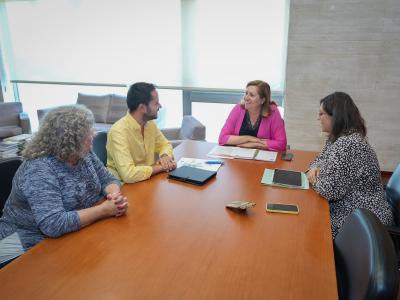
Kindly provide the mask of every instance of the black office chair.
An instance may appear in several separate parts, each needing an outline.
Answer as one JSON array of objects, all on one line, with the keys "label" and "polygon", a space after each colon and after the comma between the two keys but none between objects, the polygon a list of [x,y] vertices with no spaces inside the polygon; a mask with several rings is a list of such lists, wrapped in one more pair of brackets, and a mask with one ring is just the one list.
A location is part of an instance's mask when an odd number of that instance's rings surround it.
[{"label": "black office chair", "polygon": [[12,181],[15,174],[22,162],[22,158],[20,157],[15,157],[13,158],[9,158],[0,160],[0,217],[2,214],[3,208],[5,203],[7,199],[10,194],[12,186]]},{"label": "black office chair", "polygon": [[400,166],[399,164],[389,180],[385,188],[386,198],[392,209],[393,214],[395,223],[394,226],[388,226],[386,227],[391,236],[395,246],[396,251],[398,258],[398,265],[400,268]]},{"label": "black office chair", "polygon": [[400,165],[398,165],[396,169],[392,175],[386,186],[386,198],[392,208],[396,225],[400,228]]},{"label": "black office chair", "polygon": [[103,131],[100,131],[99,133],[98,131],[93,140],[93,150],[94,152],[103,163],[105,167],[106,166],[107,160],[107,153],[106,149],[107,139],[107,132]]},{"label": "black office chair", "polygon": [[335,257],[339,298],[348,300],[369,299],[384,299],[388,300],[397,298],[399,283],[399,275],[396,263],[397,259],[394,247],[391,239],[385,228],[376,216],[368,210],[364,209],[356,209],[346,220],[340,231],[335,238],[334,243]]}]

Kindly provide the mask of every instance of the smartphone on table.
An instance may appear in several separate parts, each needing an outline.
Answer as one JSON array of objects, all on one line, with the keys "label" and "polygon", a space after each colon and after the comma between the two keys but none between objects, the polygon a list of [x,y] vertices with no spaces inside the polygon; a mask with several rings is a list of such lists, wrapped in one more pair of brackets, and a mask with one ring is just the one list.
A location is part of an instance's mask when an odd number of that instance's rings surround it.
[{"label": "smartphone on table", "polygon": [[293,159],[293,153],[291,153],[284,151],[286,152],[282,152],[281,155],[281,160],[290,161],[294,160]]},{"label": "smartphone on table", "polygon": [[294,214],[299,214],[299,209],[297,205],[295,204],[289,204],[275,203],[271,203],[267,202],[266,207],[266,211],[271,212],[281,213]]}]

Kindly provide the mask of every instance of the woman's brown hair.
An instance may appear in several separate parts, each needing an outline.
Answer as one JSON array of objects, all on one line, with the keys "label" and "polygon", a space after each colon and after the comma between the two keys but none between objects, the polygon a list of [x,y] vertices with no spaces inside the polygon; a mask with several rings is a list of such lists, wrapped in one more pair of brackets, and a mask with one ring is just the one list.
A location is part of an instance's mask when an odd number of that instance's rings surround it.
[{"label": "woman's brown hair", "polygon": [[[261,110],[261,114],[263,117],[267,117],[271,112],[270,104],[275,104],[271,99],[271,90],[269,84],[261,80],[254,80],[247,83],[246,88],[250,86],[256,86],[258,91],[259,97],[265,99],[265,100],[262,105]],[[241,106],[244,107],[244,101],[241,101]]]},{"label": "woman's brown hair", "polygon": [[353,100],[349,95],[343,92],[336,92],[331,94],[320,100],[320,104],[325,112],[332,117],[332,131],[329,138],[333,143],[336,139],[343,135],[348,135],[354,132],[358,132],[360,134],[365,137],[367,133],[365,122]]}]

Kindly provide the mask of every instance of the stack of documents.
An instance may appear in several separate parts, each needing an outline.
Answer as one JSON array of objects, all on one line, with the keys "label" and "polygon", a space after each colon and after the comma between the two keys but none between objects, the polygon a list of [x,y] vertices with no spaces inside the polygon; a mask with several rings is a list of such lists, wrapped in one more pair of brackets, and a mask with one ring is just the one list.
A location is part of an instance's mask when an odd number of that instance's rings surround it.
[{"label": "stack of documents", "polygon": [[[305,189],[309,189],[309,182],[304,172],[300,172],[288,171],[288,181],[286,182],[281,180],[283,177],[281,173],[279,177],[279,181],[277,180],[278,176],[273,176],[276,174],[274,174],[276,170],[269,169],[265,169],[264,172],[263,176],[261,180],[261,183],[265,185],[277,186],[293,188]],[[291,173],[300,173],[301,177],[301,185],[297,186],[298,185],[291,184],[292,178]],[[285,170],[278,170],[277,168],[277,171],[287,171]]]},{"label": "stack of documents", "polygon": [[254,149],[235,147],[236,146],[222,146],[216,145],[206,156],[217,158],[227,158],[231,159],[235,158],[244,159],[252,159],[272,162],[276,161],[277,152]]},{"label": "stack of documents", "polygon": [[8,158],[18,156],[19,148],[19,142],[1,141],[0,144],[0,158]]},{"label": "stack of documents", "polygon": [[23,142],[28,141],[32,138],[32,134],[20,134],[15,136],[9,137],[4,139],[4,141],[15,142]]},{"label": "stack of documents", "polygon": [[6,138],[1,141],[0,142],[0,158],[9,158],[18,156],[24,147],[25,143],[31,139],[32,135],[30,134],[22,134]]}]

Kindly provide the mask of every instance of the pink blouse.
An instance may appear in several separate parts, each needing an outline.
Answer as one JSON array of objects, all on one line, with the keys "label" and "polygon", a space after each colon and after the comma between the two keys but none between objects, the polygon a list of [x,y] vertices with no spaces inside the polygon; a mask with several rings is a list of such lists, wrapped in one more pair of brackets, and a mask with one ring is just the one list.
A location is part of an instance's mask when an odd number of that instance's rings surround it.
[{"label": "pink blouse", "polygon": [[[257,136],[258,138],[267,139],[268,149],[276,151],[286,150],[287,142],[286,133],[283,120],[276,105],[272,104],[271,107],[271,114],[267,117],[262,117]],[[232,110],[229,115],[220,133],[219,138],[219,145],[225,145],[228,140],[230,135],[238,135],[243,122],[246,110],[238,103]]]}]

